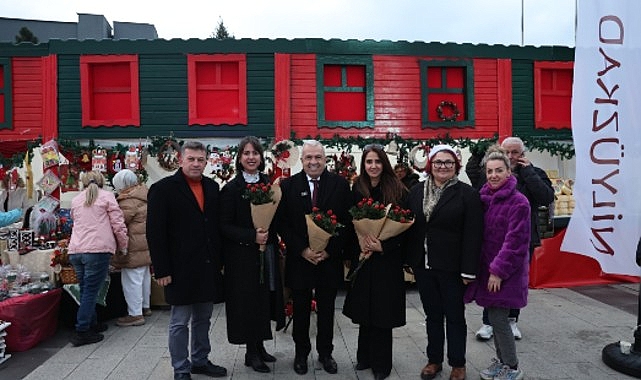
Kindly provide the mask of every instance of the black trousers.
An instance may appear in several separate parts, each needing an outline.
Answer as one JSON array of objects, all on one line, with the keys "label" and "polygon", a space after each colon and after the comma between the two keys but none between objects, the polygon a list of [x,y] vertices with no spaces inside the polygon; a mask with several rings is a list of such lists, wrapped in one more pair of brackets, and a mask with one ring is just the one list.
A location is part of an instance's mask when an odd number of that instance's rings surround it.
[{"label": "black trousers", "polygon": [[383,328],[372,326],[359,325],[359,329],[357,355],[357,363],[369,364],[373,372],[390,375],[392,367],[392,328]]},{"label": "black trousers", "polygon": [[426,316],[427,344],[427,355],[429,363],[441,364],[444,359],[444,343],[447,338],[447,354],[448,364],[453,367],[465,367],[466,360],[465,356],[466,352],[467,327],[465,317],[464,295],[465,289],[460,273],[418,268],[414,270],[420,296]]},{"label": "black trousers", "polygon": [[295,353],[297,357],[307,357],[311,351],[311,344],[309,336],[311,305],[313,293],[316,300],[317,324],[316,348],[319,356],[326,356],[331,355],[333,348],[334,312],[337,288],[316,288],[313,292],[312,289],[292,289],[293,311],[293,338],[295,345]]}]

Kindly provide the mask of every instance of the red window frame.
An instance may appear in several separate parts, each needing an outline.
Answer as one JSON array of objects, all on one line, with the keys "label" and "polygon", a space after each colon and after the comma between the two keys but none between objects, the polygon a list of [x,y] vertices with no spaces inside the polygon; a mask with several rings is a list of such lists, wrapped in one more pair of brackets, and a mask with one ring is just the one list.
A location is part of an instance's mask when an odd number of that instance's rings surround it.
[{"label": "red window frame", "polygon": [[116,126],[140,126],[139,72],[137,55],[82,55],[80,59],[82,122],[83,127]]},{"label": "red window frame", "polygon": [[233,125],[238,124],[247,126],[247,101],[246,58],[245,54],[188,54],[188,101],[189,115],[188,124],[193,125],[222,124]]},{"label": "red window frame", "polygon": [[[542,129],[571,129],[571,124],[572,79],[574,62],[534,62],[534,69],[535,120],[535,127]],[[568,74],[570,79],[569,88],[567,82]]]}]

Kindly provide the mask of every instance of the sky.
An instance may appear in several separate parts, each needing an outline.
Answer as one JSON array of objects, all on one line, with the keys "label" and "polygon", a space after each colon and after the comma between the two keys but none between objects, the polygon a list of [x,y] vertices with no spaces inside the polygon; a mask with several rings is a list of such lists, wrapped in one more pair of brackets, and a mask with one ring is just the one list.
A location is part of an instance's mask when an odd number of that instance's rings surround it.
[{"label": "sky", "polygon": [[[346,0],[189,0],[171,2],[163,1],[119,0],[100,1],[82,0],[41,0],[11,1],[3,0],[0,5],[0,17],[57,21],[78,22],[78,13],[103,14],[112,26],[114,21],[154,24],[160,38],[167,39],[210,38],[221,19],[230,34],[238,38],[307,38],[375,40],[475,43],[511,45],[550,45],[575,46],[575,5],[578,0]],[[523,34],[521,26],[522,13],[524,21]]]}]

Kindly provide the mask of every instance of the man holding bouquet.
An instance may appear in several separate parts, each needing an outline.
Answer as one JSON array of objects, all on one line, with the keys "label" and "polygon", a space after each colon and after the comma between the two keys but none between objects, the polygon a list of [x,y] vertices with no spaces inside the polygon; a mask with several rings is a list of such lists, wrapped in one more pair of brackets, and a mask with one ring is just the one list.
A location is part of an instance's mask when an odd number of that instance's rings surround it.
[{"label": "man holding bouquet", "polygon": [[303,143],[301,160],[303,171],[283,180],[281,184],[282,195],[277,214],[278,231],[286,246],[287,253],[285,271],[285,285],[292,290],[293,306],[293,337],[295,344],[294,371],[301,375],[308,372],[307,358],[311,350],[309,334],[311,303],[314,291],[317,309],[317,333],[316,346],[319,360],[325,371],[332,374],[337,373],[337,365],[332,356],[335,300],[338,288],[343,281],[342,253],[345,235],[341,233],[331,237],[324,249],[315,251],[310,248],[309,237],[305,216],[312,213],[312,206],[324,212],[331,210],[336,217],[338,223],[344,224],[348,219],[348,211],[350,204],[350,190],[348,182],[342,177],[326,170],[326,154],[323,146],[317,140],[308,140]]}]

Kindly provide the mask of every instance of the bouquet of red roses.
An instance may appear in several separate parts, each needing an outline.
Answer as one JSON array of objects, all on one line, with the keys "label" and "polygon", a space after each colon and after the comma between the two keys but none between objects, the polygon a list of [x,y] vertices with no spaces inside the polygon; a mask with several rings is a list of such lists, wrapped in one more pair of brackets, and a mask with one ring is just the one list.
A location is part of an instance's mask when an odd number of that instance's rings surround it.
[{"label": "bouquet of red roses", "polygon": [[410,210],[404,209],[397,205],[392,205],[389,209],[386,216],[384,224],[380,232],[379,239],[381,240],[385,240],[398,235],[410,228],[414,221],[414,216]]},{"label": "bouquet of red roses", "polygon": [[354,206],[349,209],[349,212],[352,216],[352,220],[358,239],[361,251],[366,251],[365,247],[364,240],[367,235],[371,235],[378,237],[385,222],[386,206],[377,201],[365,197]]},{"label": "bouquet of red roses", "polygon": [[[255,228],[259,228],[268,229],[275,214],[282,195],[280,187],[277,183],[273,185],[260,183],[247,184],[242,197],[250,201],[252,220]],[[261,244],[261,252],[266,248]]]},{"label": "bouquet of red roses", "polygon": [[[381,216],[381,226],[375,236],[381,241],[383,241],[398,235],[408,229],[413,224],[414,220],[413,216],[410,210],[404,209],[397,205],[390,204],[383,208],[383,213],[384,217]],[[354,280],[358,272],[362,267],[365,262],[370,256],[367,249],[363,249],[363,245],[361,241],[361,237],[359,234],[359,244],[361,247],[361,253],[357,267],[352,272],[346,280],[350,281]],[[360,206],[361,209],[365,207],[375,207],[367,200],[365,204]],[[354,220],[354,225],[358,235],[357,224],[358,220]],[[362,203],[360,203],[352,208],[359,206]],[[377,206],[375,208],[377,209],[381,206]]]},{"label": "bouquet of red roses", "polygon": [[331,209],[324,212],[313,206],[311,214],[306,215],[306,222],[309,239],[309,247],[316,252],[322,251],[326,248],[330,238],[336,234],[336,229],[344,226],[339,223],[336,216]]},{"label": "bouquet of red roses", "polygon": [[[280,187],[277,183],[273,185],[260,183],[247,184],[247,185],[242,195],[243,199],[249,200],[251,209],[252,223],[256,229],[260,228],[268,230],[275,214],[282,195]],[[263,253],[267,247],[262,243],[259,248],[261,254],[260,259],[261,284],[264,281],[263,276],[264,260]]]}]

